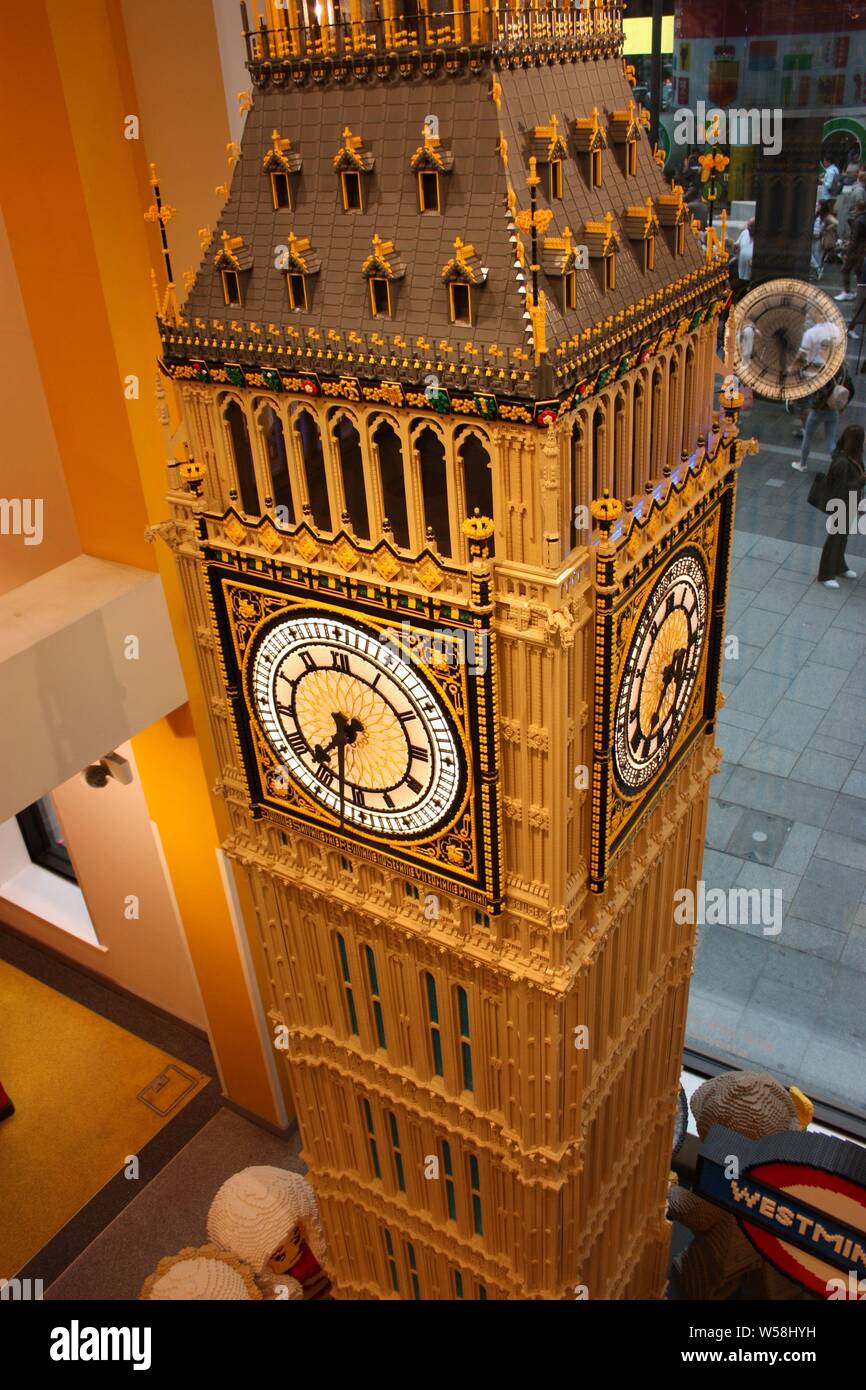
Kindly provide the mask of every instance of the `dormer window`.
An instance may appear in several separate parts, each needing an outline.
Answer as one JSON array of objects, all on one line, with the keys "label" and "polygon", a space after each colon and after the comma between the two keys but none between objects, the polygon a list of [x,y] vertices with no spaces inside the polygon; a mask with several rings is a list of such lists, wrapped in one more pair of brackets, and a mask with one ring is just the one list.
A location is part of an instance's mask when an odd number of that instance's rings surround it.
[{"label": "dormer window", "polygon": [[374,158],[371,152],[365,149],[360,136],[353,135],[348,126],[343,129],[343,144],[333,161],[334,167],[339,174],[343,211],[348,212],[364,212],[364,176],[373,169]]},{"label": "dormer window", "polygon": [[344,211],[363,211],[360,174],[353,171],[344,171],[341,175],[341,182],[343,202]]},{"label": "dormer window", "polygon": [[450,296],[450,318],[452,323],[470,325],[472,324],[471,287],[467,284],[454,282],[449,286]]},{"label": "dormer window", "polygon": [[603,184],[603,154],[607,146],[607,135],[599,123],[598,107],[594,107],[590,117],[577,117],[574,122],[575,141],[578,151],[588,159],[588,171],[590,188],[601,188]]},{"label": "dormer window", "polygon": [[239,284],[239,278],[237,272],[230,270],[222,270],[221,275],[224,299],[226,306],[242,306],[242,302]]},{"label": "dormer window", "polygon": [[380,277],[371,277],[369,281],[371,308],[374,317],[391,317],[391,304],[388,278]]},{"label": "dormer window", "polygon": [[655,264],[655,238],[660,226],[652,197],[648,196],[644,205],[627,207],[623,220],[623,224],[627,237],[632,241],[641,243],[640,252],[644,274],[653,271]]},{"label": "dormer window", "polygon": [[306,287],[306,277],[301,273],[288,273],[287,278],[289,305],[292,310],[306,310],[308,306]]},{"label": "dormer window", "polygon": [[620,243],[618,234],[613,227],[613,214],[609,210],[602,221],[587,221],[584,225],[583,239],[591,260],[601,260],[600,285],[604,292],[612,291],[616,285],[616,257]]},{"label": "dormer window", "polygon": [[556,277],[561,278],[562,288],[562,310],[575,310],[578,304],[577,291],[577,269],[585,270],[588,266],[587,248],[574,246],[571,229],[566,226],[562,236],[545,236],[541,260],[542,266],[550,282],[555,283]]},{"label": "dormer window", "polygon": [[405,276],[406,266],[395,259],[393,242],[384,240],[375,233],[372,240],[372,250],[362,266],[362,273],[368,281],[371,313],[378,318],[391,318],[393,311],[393,284]]},{"label": "dormer window", "polygon": [[417,176],[419,196],[419,211],[424,212],[433,212],[437,213],[440,211],[439,176],[436,171],[419,171]]},{"label": "dormer window", "polygon": [[637,143],[642,137],[642,126],[634,100],[630,100],[627,108],[612,112],[609,117],[611,134],[614,144],[624,149],[625,172],[628,177],[635,177],[637,173]]},{"label": "dormer window", "polygon": [[651,234],[645,238],[644,245],[644,271],[647,272],[654,270],[655,262],[655,236]]},{"label": "dormer window", "polygon": [[558,132],[558,118],[553,113],[548,124],[533,127],[530,133],[529,155],[530,163],[534,158],[536,166],[544,168],[545,190],[549,201],[561,200],[563,195],[563,165],[568,153],[565,142]]},{"label": "dormer window", "polygon": [[220,275],[224,300],[226,307],[243,307],[245,281],[253,263],[252,253],[244,244],[243,236],[232,236],[225,228],[221,235],[221,247],[214,257],[214,266]]},{"label": "dormer window", "polygon": [[274,172],[270,174],[271,181],[274,210],[291,209],[292,205],[288,175],[282,172]]},{"label": "dormer window", "polygon": [[685,231],[689,218],[689,210],[683,199],[683,187],[674,182],[670,192],[658,195],[655,200],[655,206],[657,210],[657,220],[661,227],[673,230],[673,240],[675,255],[682,256],[685,251]]},{"label": "dormer window", "polygon": [[488,268],[479,266],[474,247],[457,237],[454,243],[454,255],[443,268],[442,277],[449,290],[449,314],[451,323],[471,326],[475,322],[476,306],[472,289],[482,287],[487,280]]},{"label": "dormer window", "polygon": [[277,129],[273,129],[271,138],[272,145],[263,158],[263,169],[270,179],[273,206],[275,211],[293,209],[292,175],[297,174],[302,166],[300,156],[292,150],[292,141],[287,137],[282,137]]},{"label": "dormer window", "polygon": [[321,263],[311,248],[311,244],[309,238],[298,238],[293,232],[289,234],[287,245],[280,247],[277,268],[285,273],[286,279],[288,306],[292,312],[306,312],[310,307],[312,277],[319,272]]},{"label": "dormer window", "polygon": [[685,249],[685,222],[680,222],[676,228],[675,247],[676,255],[683,256]]},{"label": "dormer window", "polygon": [[416,173],[420,213],[437,213],[442,212],[443,190],[441,176],[449,174],[453,166],[453,154],[442,147],[439,137],[429,130],[426,121],[422,129],[423,142],[415,151],[410,160],[410,168]]}]

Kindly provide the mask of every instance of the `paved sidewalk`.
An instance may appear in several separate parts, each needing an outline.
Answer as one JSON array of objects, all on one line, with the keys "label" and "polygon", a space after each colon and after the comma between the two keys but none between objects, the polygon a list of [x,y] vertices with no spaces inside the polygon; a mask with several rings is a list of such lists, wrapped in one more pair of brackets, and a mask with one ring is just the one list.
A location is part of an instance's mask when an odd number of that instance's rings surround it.
[{"label": "paved sidewalk", "polygon": [[[767,937],[761,925],[702,926],[688,1017],[688,1045],[738,1065],[765,1067],[813,1096],[866,1115],[866,535],[851,538],[847,560],[861,577],[831,592],[815,582],[824,520],[805,500],[811,478],[789,468],[799,448],[791,436],[792,421],[779,407],[762,402],[742,418],[743,433],[770,442],[758,457],[744,462],[738,501],[727,632],[739,640],[739,653],[724,664],[725,707],[720,714],[718,739],[726,761],[713,783],[703,876],[708,889],[738,887],[780,890],[784,909],[781,933]],[[866,409],[856,401],[845,423],[866,423]],[[810,463],[823,470],[827,457],[816,450]],[[857,395],[866,401],[866,377],[859,375]]]}]

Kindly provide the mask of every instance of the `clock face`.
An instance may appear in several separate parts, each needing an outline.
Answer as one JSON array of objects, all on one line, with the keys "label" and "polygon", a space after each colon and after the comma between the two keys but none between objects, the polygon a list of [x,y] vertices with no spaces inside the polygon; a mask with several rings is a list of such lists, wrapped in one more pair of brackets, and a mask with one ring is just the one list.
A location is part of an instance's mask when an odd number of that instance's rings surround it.
[{"label": "clock face", "polygon": [[374,837],[407,839],[428,836],[453,817],[466,786],[455,726],[440,695],[395,641],[387,641],[381,632],[332,613],[307,613],[277,620],[257,643],[248,669],[253,703],[262,731],[291,779],[336,817]]},{"label": "clock face", "polygon": [[846,324],[837,306],[823,291],[802,281],[783,279],[766,282],[748,293],[734,309],[736,334],[735,373],[739,380],[764,397],[780,400],[798,400],[818,390],[833,378],[844,364],[847,338]]},{"label": "clock face", "polygon": [[690,549],[677,554],[654,587],[639,617],[629,646],[615,706],[614,772],[621,789],[628,795],[637,793],[652,780],[671,754],[682,720],[693,694],[707,630],[708,586],[704,564],[697,550]]}]

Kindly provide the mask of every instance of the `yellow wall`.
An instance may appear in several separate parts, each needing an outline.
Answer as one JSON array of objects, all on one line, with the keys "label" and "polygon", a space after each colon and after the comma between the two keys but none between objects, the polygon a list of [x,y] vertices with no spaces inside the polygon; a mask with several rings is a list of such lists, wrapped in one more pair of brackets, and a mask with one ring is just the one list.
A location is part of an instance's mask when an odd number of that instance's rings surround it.
[{"label": "yellow wall", "polygon": [[[150,199],[145,142],[124,140],[124,116],[139,111],[119,5],[113,0],[33,0],[6,13],[0,60],[0,113],[4,130],[15,131],[0,165],[0,195],[35,350],[83,548],[89,554],[160,571],[192,705],[133,740],[145,797],[160,832],[228,1096],[273,1122],[280,1117],[217,865],[218,810],[207,792],[216,777],[195,665],[173,564],[166,547],[145,544],[145,525],[165,518],[165,446],[156,415],[153,390],[159,348],[149,276],[151,264],[160,264],[157,233],[142,217]],[[189,22],[179,35],[186,78],[178,121],[196,123],[196,81],[221,93],[220,75],[206,66],[216,49],[209,5],[178,4]],[[126,401],[122,381],[132,373],[140,379],[140,398]],[[167,17],[175,5],[137,7]],[[164,84],[151,93],[180,102]],[[159,70],[160,52],[149,54]]]}]

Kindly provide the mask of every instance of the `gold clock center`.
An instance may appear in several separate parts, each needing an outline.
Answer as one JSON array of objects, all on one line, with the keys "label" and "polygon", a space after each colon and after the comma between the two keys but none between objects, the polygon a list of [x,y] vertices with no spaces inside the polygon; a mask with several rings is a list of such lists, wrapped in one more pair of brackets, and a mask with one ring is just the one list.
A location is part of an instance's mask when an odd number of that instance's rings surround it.
[{"label": "gold clock center", "polygon": [[384,789],[399,784],[408,772],[409,758],[407,743],[401,724],[388,702],[362,680],[343,672],[318,669],[304,676],[298,684],[295,700],[295,711],[299,729],[309,747],[328,746],[334,735],[333,711],[339,711],[347,721],[356,720],[363,726],[354,741],[345,747],[345,773],[347,782],[373,790]]},{"label": "gold clock center", "polygon": [[665,618],[651,650],[641,694],[639,715],[641,730],[651,731],[655,715],[655,727],[663,724],[674,704],[679,683],[672,678],[665,682],[665,676],[677,651],[688,647],[690,636],[688,622],[682,610],[677,609]]}]

